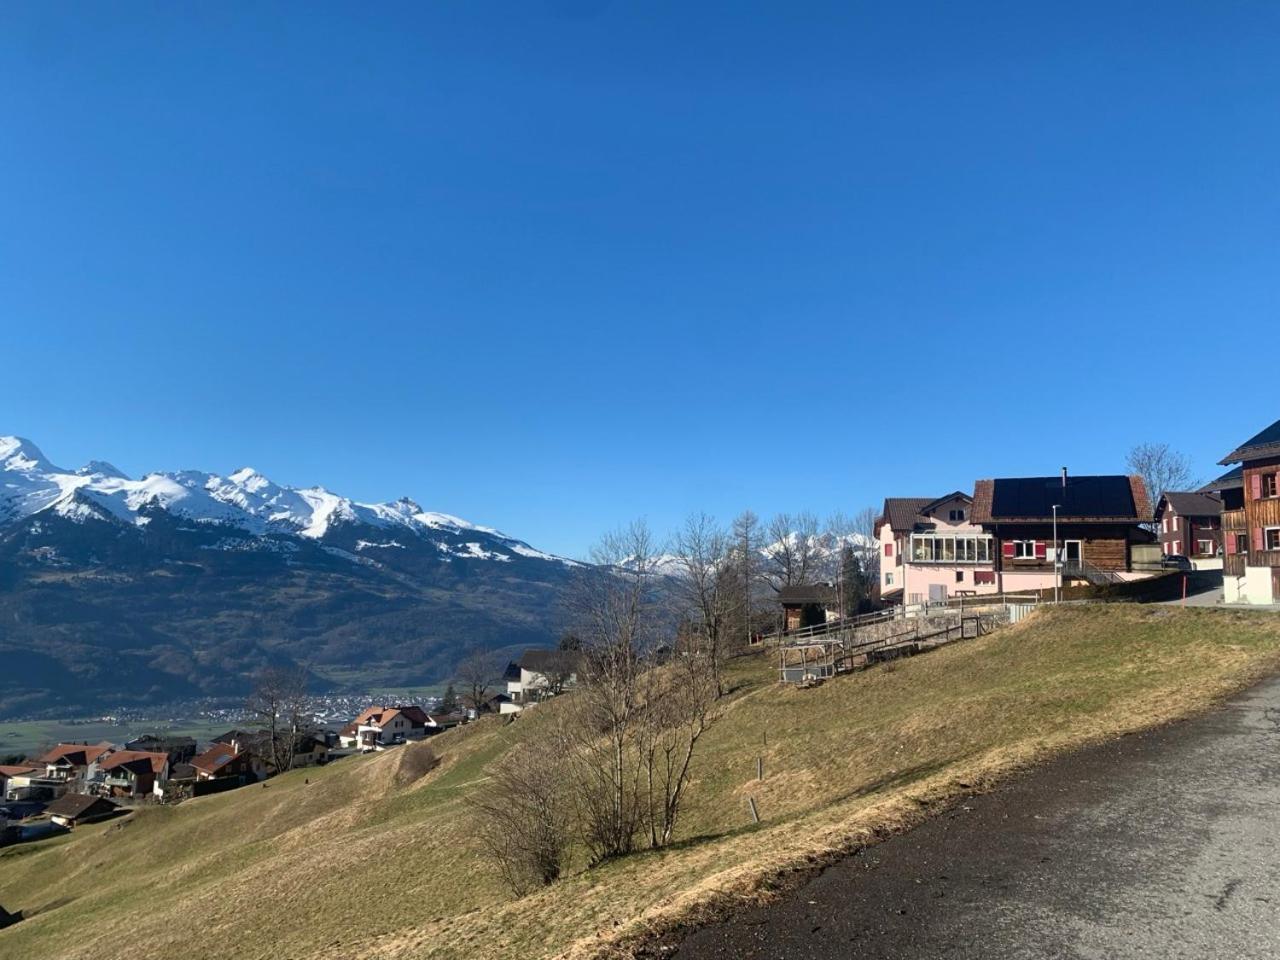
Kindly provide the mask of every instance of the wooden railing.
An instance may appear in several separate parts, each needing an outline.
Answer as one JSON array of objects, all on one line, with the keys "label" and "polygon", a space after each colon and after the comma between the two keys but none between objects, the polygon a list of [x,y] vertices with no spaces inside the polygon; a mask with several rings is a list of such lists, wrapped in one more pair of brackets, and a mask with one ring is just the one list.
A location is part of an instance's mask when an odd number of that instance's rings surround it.
[{"label": "wooden railing", "polygon": [[1233,510],[1224,510],[1221,514],[1223,531],[1244,532],[1247,528],[1247,522],[1244,508]]}]

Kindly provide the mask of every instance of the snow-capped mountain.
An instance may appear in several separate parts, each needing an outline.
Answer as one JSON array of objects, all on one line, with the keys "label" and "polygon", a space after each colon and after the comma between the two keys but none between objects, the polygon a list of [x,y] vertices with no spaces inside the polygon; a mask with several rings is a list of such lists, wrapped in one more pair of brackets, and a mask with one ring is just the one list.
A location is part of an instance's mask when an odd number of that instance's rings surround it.
[{"label": "snow-capped mountain", "polygon": [[362,504],[319,487],[291,488],[247,468],[224,475],[192,470],[149,474],[136,480],[103,460],[70,470],[52,463],[32,441],[0,436],[0,665],[0,716],[150,704],[206,695],[241,697],[263,664],[293,661],[311,670],[316,686],[369,691],[372,683],[394,688],[446,680],[469,648],[488,648],[499,656],[554,642],[561,629],[560,593],[571,578],[592,570],[485,526],[425,510],[409,499]]},{"label": "snow-capped mountain", "polygon": [[[518,556],[571,564],[491,528],[479,526],[447,514],[425,511],[409,497],[386,503],[361,504],[318,487],[298,488],[278,484],[247,466],[226,476],[194,470],[151,473],[135,481],[106,461],[95,460],[73,471],[53,465],[33,442],[16,436],[0,436],[0,524],[45,513],[75,521],[112,520],[137,526],[147,525],[155,508],[194,523],[229,526],[254,535],[285,534],[321,541],[337,526],[360,526],[429,539],[446,546],[442,554],[502,561]],[[474,532],[476,539],[457,543],[458,537]],[[366,548],[380,545],[365,539]],[[447,542],[435,535],[448,534]]]}]

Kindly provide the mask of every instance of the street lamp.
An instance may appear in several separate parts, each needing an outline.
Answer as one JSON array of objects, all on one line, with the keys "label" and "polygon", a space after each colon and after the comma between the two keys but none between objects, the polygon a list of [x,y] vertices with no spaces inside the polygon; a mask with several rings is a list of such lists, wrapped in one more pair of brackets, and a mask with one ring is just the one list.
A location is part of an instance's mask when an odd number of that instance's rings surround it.
[{"label": "street lamp", "polygon": [[1058,540],[1057,519],[1057,515],[1060,505],[1052,504],[1053,520],[1054,558],[1055,582],[1054,589],[1055,593],[1054,604],[1060,603],[1060,590],[1062,563]]}]

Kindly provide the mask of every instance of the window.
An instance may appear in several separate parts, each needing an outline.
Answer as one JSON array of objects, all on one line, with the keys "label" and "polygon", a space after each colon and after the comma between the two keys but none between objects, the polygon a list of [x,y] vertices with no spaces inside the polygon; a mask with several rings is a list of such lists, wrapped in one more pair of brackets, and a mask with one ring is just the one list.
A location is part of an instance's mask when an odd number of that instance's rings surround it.
[{"label": "window", "polygon": [[1168,533],[1170,530],[1170,521],[1168,515],[1165,515],[1162,521],[1162,526],[1163,532]]},{"label": "window", "polygon": [[1012,541],[1014,547],[1013,556],[1014,559],[1036,559],[1035,541],[1031,540]]},{"label": "window", "polygon": [[1214,542],[1211,540],[1197,540],[1197,552],[1202,555],[1212,555],[1214,552]]},{"label": "window", "polygon": [[963,509],[953,509],[949,511],[949,520],[952,522],[962,522],[966,519],[965,510]]},{"label": "window", "polygon": [[1280,527],[1271,527],[1264,530],[1264,548],[1267,550],[1280,550]]},{"label": "window", "polygon": [[1179,518],[1176,514],[1172,520],[1172,525],[1175,532],[1179,530]]},{"label": "window", "polygon": [[987,536],[976,536],[924,534],[913,536],[909,555],[914,563],[989,563],[992,557],[991,538]]},{"label": "window", "polygon": [[1248,538],[1246,534],[1235,534],[1236,553],[1241,554],[1248,554]]},{"label": "window", "polygon": [[955,582],[960,583],[964,582],[964,570],[957,570],[955,576]]},{"label": "window", "polygon": [[1277,487],[1277,474],[1265,474],[1261,476],[1261,496],[1264,498],[1274,498],[1279,495]]},{"label": "window", "polygon": [[887,587],[893,585],[894,581],[893,572],[886,572],[885,577],[885,583]]}]

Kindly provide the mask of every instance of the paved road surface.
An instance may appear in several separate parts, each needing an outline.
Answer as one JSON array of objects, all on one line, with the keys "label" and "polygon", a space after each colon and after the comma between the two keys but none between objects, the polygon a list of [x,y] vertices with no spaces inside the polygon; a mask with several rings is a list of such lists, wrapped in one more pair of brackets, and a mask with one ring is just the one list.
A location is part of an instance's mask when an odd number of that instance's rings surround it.
[{"label": "paved road surface", "polygon": [[902,835],[831,867],[779,904],[691,934],[675,953],[684,960],[771,958],[1006,960],[1163,958],[1280,959],[1280,678],[1254,689],[1210,716],[1079,753],[1055,762]]}]

